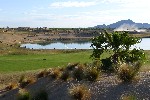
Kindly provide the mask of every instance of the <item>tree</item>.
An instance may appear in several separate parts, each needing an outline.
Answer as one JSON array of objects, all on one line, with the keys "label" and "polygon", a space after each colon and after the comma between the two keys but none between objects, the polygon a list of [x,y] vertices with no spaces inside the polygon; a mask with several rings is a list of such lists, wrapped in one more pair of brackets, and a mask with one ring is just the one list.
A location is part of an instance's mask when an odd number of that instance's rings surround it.
[{"label": "tree", "polygon": [[[93,38],[91,46],[93,48],[93,52],[91,56],[92,57],[97,60],[100,60],[102,63],[102,67],[101,65],[102,70],[112,71],[117,70],[118,66],[116,66],[117,64],[124,63],[128,63],[143,62],[145,58],[145,55],[142,49],[139,49],[135,48],[132,50],[130,50],[130,47],[133,46],[133,45],[141,42],[141,39],[136,37],[130,37],[128,34],[128,32],[114,32],[109,34],[107,31],[103,31],[105,32],[100,33],[100,36]],[[104,52],[109,52],[107,51],[112,50],[112,52],[111,56],[105,59],[102,59],[101,56]]]}]

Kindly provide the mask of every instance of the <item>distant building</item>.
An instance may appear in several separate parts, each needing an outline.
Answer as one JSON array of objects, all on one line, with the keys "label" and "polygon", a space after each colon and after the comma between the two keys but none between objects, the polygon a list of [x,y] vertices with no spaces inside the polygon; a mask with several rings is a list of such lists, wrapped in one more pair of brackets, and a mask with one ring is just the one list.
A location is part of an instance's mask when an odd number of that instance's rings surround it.
[{"label": "distant building", "polygon": [[18,27],[17,30],[20,31],[26,31],[30,30],[30,27]]},{"label": "distant building", "polygon": [[44,30],[47,30],[47,27],[43,27]]}]

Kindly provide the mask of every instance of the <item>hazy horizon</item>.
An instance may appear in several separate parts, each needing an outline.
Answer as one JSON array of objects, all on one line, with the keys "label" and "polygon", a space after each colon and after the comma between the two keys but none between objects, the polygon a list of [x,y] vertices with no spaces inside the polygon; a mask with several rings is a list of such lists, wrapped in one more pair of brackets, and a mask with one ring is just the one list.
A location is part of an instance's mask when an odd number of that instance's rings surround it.
[{"label": "hazy horizon", "polygon": [[8,27],[6,26],[13,27],[44,27],[59,28],[77,28],[82,27],[80,28],[92,27],[97,25],[106,24],[106,25],[117,22],[117,21],[130,19],[137,23],[150,23],[150,16],[148,13],[150,9],[150,1],[146,0],[94,0],[42,0],[0,0],[0,27]]}]

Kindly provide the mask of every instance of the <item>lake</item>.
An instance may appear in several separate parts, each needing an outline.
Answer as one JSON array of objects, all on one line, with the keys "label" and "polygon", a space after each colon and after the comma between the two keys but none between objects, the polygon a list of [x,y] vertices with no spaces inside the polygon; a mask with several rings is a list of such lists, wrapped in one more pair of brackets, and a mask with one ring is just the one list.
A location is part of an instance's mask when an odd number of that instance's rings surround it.
[{"label": "lake", "polygon": [[[91,42],[87,41],[83,41],[73,42],[69,43],[69,42],[58,41],[56,42],[57,41],[50,43],[42,43],[36,44],[38,43],[34,44],[29,44],[31,43],[26,44],[22,44],[21,47],[22,47],[30,49],[93,49],[89,46],[91,46]],[[135,45],[130,48],[136,47],[144,50],[150,50],[150,45],[149,47],[150,43],[150,38],[142,38],[142,39],[141,43]]]}]

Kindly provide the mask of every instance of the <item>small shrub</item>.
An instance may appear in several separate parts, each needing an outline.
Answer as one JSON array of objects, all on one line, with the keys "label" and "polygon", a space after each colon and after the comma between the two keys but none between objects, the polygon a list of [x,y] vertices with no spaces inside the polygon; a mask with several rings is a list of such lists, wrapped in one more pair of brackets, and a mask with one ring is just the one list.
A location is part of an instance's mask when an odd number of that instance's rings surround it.
[{"label": "small shrub", "polygon": [[24,74],[23,76],[22,74],[18,82],[21,83],[25,78]]},{"label": "small shrub", "polygon": [[41,90],[38,92],[37,93],[34,97],[34,98],[31,99],[34,100],[48,100],[48,94],[45,90]]},{"label": "small shrub", "polygon": [[94,68],[90,67],[92,68],[87,68],[85,71],[85,79],[89,81],[96,81],[99,75],[99,70],[98,72],[97,68]]},{"label": "small shrub", "polygon": [[23,89],[19,90],[19,93],[17,95],[17,100],[30,100],[30,95],[28,91]]},{"label": "small shrub", "polygon": [[39,73],[38,73],[36,77],[39,78],[45,77],[49,75],[50,73],[50,71],[47,71],[46,69],[44,70]]},{"label": "small shrub", "polygon": [[60,72],[61,73],[59,69],[55,69],[51,71],[53,72],[50,73],[50,77],[54,79],[56,79],[60,76]]},{"label": "small shrub", "polygon": [[6,85],[5,90],[7,90],[8,91],[13,89],[13,85],[11,84],[7,86]]},{"label": "small shrub", "polygon": [[42,72],[38,73],[36,77],[39,78],[45,77],[44,76],[44,71],[40,71]]},{"label": "small shrub", "polygon": [[27,80],[25,81],[24,81],[19,84],[21,88],[23,88],[27,86],[27,85],[31,82]]},{"label": "small shrub", "polygon": [[118,77],[124,82],[129,82],[133,81],[133,80],[137,74],[141,65],[139,64],[141,63],[136,63],[134,64],[124,64],[120,66],[118,73]]},{"label": "small shrub", "polygon": [[71,71],[72,70],[80,63],[69,64],[71,63],[69,63],[66,68],[66,69]]},{"label": "small shrub", "polygon": [[73,85],[69,90],[69,94],[73,99],[78,100],[90,100],[91,94],[89,89],[84,85],[78,85],[80,84],[76,85]]},{"label": "small shrub", "polygon": [[[99,70],[100,72],[102,64],[100,60],[98,59],[99,60],[94,60],[91,65],[96,68],[98,69],[96,70]],[[87,66],[87,65],[86,64],[86,66]]]},{"label": "small shrub", "polygon": [[63,71],[60,77],[60,79],[65,80],[63,81],[67,81],[67,80],[69,77],[70,76],[69,71],[65,70],[66,71]]},{"label": "small shrub", "polygon": [[77,66],[76,66],[72,73],[72,76],[75,80],[80,81],[84,78],[84,66],[83,65],[79,65]]},{"label": "small shrub", "polygon": [[62,67],[61,67],[57,69],[59,69],[59,71],[64,71],[66,69]]},{"label": "small shrub", "polygon": [[22,88],[26,87],[28,85],[35,82],[35,80],[31,78],[28,78],[28,79],[24,77],[21,77],[19,81],[19,86]]},{"label": "small shrub", "polygon": [[112,72],[110,73],[115,72],[115,67],[112,61],[111,62],[111,57],[108,58],[104,59],[101,60],[102,64],[102,66],[100,68],[101,70],[108,73],[108,72]]},{"label": "small shrub", "polygon": [[6,88],[4,89],[8,91],[13,89],[17,87],[17,84],[15,83],[10,83],[9,85],[5,87]]}]

